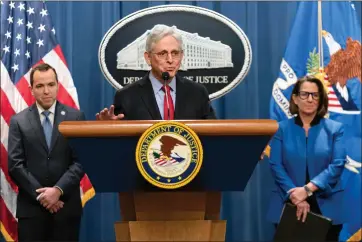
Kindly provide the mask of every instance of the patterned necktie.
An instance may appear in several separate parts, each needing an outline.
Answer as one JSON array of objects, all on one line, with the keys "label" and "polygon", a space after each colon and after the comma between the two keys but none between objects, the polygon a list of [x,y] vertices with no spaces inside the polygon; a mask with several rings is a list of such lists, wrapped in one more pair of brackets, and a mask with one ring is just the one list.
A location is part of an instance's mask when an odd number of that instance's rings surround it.
[{"label": "patterned necktie", "polygon": [[52,134],[52,125],[49,119],[50,111],[46,110],[41,113],[45,116],[45,119],[43,120],[43,124],[42,124],[46,140],[49,149],[50,147],[51,140]]},{"label": "patterned necktie", "polygon": [[172,98],[170,92],[171,90],[169,86],[167,85],[165,86],[163,86],[162,89],[165,93],[164,98],[164,120],[173,120],[174,118],[174,107]]}]

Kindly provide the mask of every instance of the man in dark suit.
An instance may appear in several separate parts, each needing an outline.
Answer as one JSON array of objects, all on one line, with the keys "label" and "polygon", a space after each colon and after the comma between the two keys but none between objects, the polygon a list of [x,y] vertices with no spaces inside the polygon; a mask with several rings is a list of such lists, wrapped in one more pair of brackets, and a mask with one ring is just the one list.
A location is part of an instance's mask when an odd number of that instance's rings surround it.
[{"label": "man in dark suit", "polygon": [[17,201],[18,235],[19,241],[77,241],[78,239],[82,209],[80,197],[80,181],[84,174],[83,170],[77,162],[77,158],[65,139],[58,131],[59,122],[73,120],[84,120],[84,113],[64,105],[56,100],[58,89],[58,81],[55,69],[47,64],[41,64],[32,69],[30,76],[31,91],[36,100],[36,103],[12,117],[10,125],[8,141],[8,167],[10,176],[19,188]]},{"label": "man in dark suit", "polygon": [[151,71],[144,77],[140,80],[123,88],[117,92],[114,98],[114,102],[109,109],[105,108],[101,112],[96,114],[97,120],[115,120],[119,119],[138,120],[142,120],[205,119],[216,119],[214,111],[210,104],[209,95],[206,88],[201,84],[176,76],[183,58],[182,41],[181,36],[176,32],[174,27],[170,27],[163,25],[156,25],[150,32],[146,41],[146,51],[144,54],[145,61],[151,66]]}]

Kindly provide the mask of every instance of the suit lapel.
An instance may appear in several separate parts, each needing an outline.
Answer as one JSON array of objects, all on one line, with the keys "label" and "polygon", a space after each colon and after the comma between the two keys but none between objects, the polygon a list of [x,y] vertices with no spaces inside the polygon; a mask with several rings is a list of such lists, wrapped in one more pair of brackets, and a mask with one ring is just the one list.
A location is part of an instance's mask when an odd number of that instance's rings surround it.
[{"label": "suit lapel", "polygon": [[44,133],[43,128],[40,122],[40,118],[38,110],[35,103],[29,109],[30,114],[28,120],[29,118],[29,123],[30,123],[33,129],[39,138],[41,142],[40,142],[47,152],[48,152],[48,148],[46,142],[45,136]]},{"label": "suit lapel", "polygon": [[59,132],[58,127],[61,122],[64,121],[67,115],[67,113],[64,108],[66,108],[61,103],[57,102],[55,110],[54,119],[54,121],[52,135],[50,149],[49,153],[51,152],[59,136]]},{"label": "suit lapel", "polygon": [[304,169],[304,168],[306,164],[304,163],[307,159],[307,146],[306,148],[307,142],[304,128],[299,124],[298,126],[298,121],[296,121],[293,119],[294,120],[290,120],[290,122],[294,122],[292,126],[292,133],[296,135],[293,135],[293,136],[295,140],[293,141],[296,143],[298,152],[299,152],[299,160],[303,162],[302,164],[298,163],[297,165],[301,166],[300,167],[300,169]]},{"label": "suit lapel", "polygon": [[176,76],[176,93],[175,112],[174,118],[175,120],[180,119],[185,115],[183,115],[183,111],[186,106],[185,103],[185,101],[187,97],[187,91],[185,87],[183,79],[178,76]]},{"label": "suit lapel", "polygon": [[154,120],[162,120],[162,119],[156,100],[153,90],[151,82],[149,79],[148,75],[143,78],[143,79],[139,81],[140,88],[141,92],[140,90],[141,97],[144,103],[147,108],[153,119]]}]

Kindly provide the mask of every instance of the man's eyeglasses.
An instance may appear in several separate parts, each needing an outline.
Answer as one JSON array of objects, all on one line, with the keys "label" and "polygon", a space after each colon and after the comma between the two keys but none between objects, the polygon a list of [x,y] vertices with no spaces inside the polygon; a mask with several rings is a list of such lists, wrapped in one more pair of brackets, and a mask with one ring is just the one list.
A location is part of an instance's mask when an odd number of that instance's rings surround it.
[{"label": "man's eyeglasses", "polygon": [[300,91],[299,93],[299,97],[303,100],[305,100],[309,98],[309,95],[313,96],[312,97],[312,99],[317,100],[319,100],[320,97],[319,92],[312,92]]},{"label": "man's eyeglasses", "polygon": [[[151,52],[153,53],[160,59],[165,60],[169,57],[169,52],[165,51],[162,51],[157,53]],[[179,60],[181,58],[182,52],[183,51],[173,51],[170,53],[172,58],[172,59]]]}]

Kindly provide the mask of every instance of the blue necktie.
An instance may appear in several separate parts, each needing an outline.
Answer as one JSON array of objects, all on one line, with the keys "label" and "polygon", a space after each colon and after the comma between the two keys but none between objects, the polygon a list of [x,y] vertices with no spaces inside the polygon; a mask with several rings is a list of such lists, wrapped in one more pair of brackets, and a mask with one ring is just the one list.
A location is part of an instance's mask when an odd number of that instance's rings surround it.
[{"label": "blue necktie", "polygon": [[44,132],[46,140],[49,149],[50,147],[51,140],[52,134],[52,125],[49,119],[50,111],[46,110],[41,113],[45,116],[45,118],[42,125],[43,127]]}]

